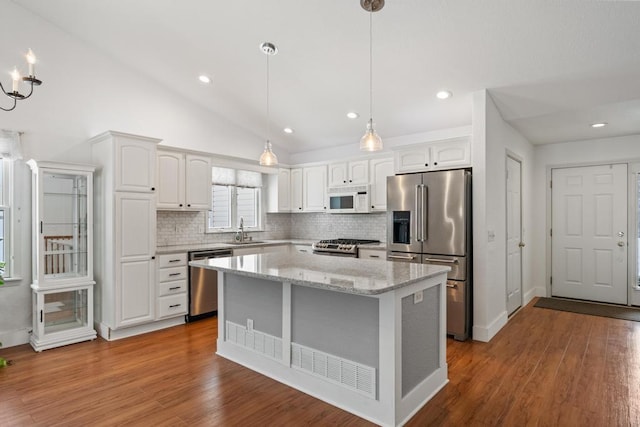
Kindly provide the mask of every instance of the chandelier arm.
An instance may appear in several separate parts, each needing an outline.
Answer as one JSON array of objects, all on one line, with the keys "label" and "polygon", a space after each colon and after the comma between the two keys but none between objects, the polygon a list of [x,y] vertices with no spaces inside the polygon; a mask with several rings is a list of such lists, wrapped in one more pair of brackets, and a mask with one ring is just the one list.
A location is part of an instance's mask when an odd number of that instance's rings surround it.
[{"label": "chandelier arm", "polygon": [[30,82],[30,91],[28,95],[26,95],[22,98],[20,99],[26,99],[30,97],[33,93],[33,89],[34,83],[32,82]]},{"label": "chandelier arm", "polygon": [[17,99],[10,96],[5,90],[1,82],[0,83],[0,88],[4,94],[8,97],[13,99],[13,106],[10,108],[4,108],[0,106],[0,109],[4,111],[11,111],[16,108],[17,100]]}]

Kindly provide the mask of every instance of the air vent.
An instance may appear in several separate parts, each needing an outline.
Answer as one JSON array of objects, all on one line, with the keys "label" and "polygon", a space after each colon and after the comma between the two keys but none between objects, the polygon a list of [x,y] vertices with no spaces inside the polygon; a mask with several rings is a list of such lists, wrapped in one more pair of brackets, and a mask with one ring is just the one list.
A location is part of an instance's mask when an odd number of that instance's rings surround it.
[{"label": "air vent", "polygon": [[292,342],[291,348],[292,352],[292,366],[316,376],[358,392],[373,399],[376,399],[376,369],[313,349]]},{"label": "air vent", "polygon": [[248,331],[246,327],[226,320],[225,326],[226,328],[226,341],[231,342],[235,344],[277,360],[282,361],[282,339],[256,330]]}]

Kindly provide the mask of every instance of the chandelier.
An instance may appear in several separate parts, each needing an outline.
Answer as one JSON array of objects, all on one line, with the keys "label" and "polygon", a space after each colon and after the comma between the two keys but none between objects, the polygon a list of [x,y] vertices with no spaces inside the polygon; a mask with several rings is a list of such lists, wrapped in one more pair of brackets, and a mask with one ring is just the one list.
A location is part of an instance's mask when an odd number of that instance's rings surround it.
[{"label": "chandelier", "polygon": [[[22,78],[16,66],[11,73],[12,79],[12,86],[11,91],[7,92],[0,81],[0,88],[5,95],[13,100],[13,105],[9,108],[4,108],[0,106],[0,109],[7,111],[12,111],[16,106],[18,100],[23,100],[29,98],[33,92],[33,87],[42,84],[42,81],[35,77],[34,69],[34,65],[36,61],[36,57],[30,48],[26,56],[26,60],[28,64],[28,69],[29,75]],[[29,93],[27,94],[20,93],[20,85],[21,81],[30,84]]]}]

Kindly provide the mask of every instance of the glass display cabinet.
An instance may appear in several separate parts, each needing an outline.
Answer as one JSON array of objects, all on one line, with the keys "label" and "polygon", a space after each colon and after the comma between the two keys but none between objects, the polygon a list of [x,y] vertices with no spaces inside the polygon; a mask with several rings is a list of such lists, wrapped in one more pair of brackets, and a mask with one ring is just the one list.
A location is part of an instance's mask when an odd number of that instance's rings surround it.
[{"label": "glass display cabinet", "polygon": [[97,338],[93,325],[93,225],[93,166],[76,165],[29,160],[28,164],[32,171],[32,217],[34,224],[32,243],[33,251],[33,327],[31,343],[36,351]]}]

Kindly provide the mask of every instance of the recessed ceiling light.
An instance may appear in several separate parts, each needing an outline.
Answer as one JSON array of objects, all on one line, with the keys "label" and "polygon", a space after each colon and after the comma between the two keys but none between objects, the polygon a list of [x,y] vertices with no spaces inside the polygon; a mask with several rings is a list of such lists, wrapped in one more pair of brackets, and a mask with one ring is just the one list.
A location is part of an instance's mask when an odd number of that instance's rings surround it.
[{"label": "recessed ceiling light", "polygon": [[198,78],[202,83],[209,84],[213,81],[212,80],[209,76],[203,74],[198,77]]},{"label": "recessed ceiling light", "polygon": [[291,134],[295,131],[291,128],[287,127],[283,129],[284,132],[288,134]]},{"label": "recessed ceiling light", "polygon": [[442,90],[437,93],[436,96],[439,99],[447,99],[451,97],[452,96],[452,92],[446,90]]},{"label": "recessed ceiling light", "polygon": [[594,128],[600,128],[605,126],[608,124],[605,122],[601,122],[599,123],[595,123],[591,124],[591,127]]},{"label": "recessed ceiling light", "polygon": [[347,117],[351,119],[355,119],[359,117],[359,114],[356,112],[348,112],[347,115]]}]

